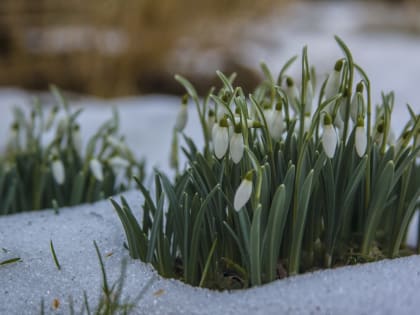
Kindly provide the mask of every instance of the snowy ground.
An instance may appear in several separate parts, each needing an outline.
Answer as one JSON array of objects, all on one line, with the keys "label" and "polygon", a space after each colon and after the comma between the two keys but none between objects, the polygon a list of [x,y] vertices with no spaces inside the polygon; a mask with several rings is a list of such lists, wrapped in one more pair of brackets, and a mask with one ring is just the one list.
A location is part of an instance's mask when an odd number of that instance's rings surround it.
[{"label": "snowy ground", "polygon": [[[139,314],[379,314],[416,314],[420,306],[420,256],[317,272],[282,280],[257,288],[230,293],[223,293],[193,288],[176,281],[160,279],[151,268],[138,261],[129,261],[125,292],[134,298],[151,278],[151,285],[144,293],[135,312]],[[21,262],[0,267],[0,314],[37,314],[43,297],[48,312],[52,312],[53,299],[58,299],[61,303],[55,314],[68,314],[68,297],[72,296],[76,305],[80,306],[84,289],[94,305],[100,290],[101,281],[98,262],[92,242],[96,240],[103,254],[113,254],[104,258],[111,282],[118,278],[122,259],[129,256],[123,248],[124,236],[121,225],[108,200],[63,210],[56,216],[51,210],[0,217],[0,261],[14,257],[21,257]],[[396,118],[392,123],[397,132],[407,118],[404,103],[410,102],[416,112],[420,112],[420,95],[417,90],[420,79],[420,36],[394,33],[374,33],[361,31],[354,11],[349,11],[349,6],[339,5],[325,11],[296,7],[282,20],[268,20],[266,25],[256,30],[273,41],[271,48],[262,48],[256,44],[244,42],[248,56],[243,56],[245,62],[256,64],[264,59],[275,70],[290,56],[299,52],[304,43],[309,45],[310,59],[315,65],[321,64],[320,75],[327,73],[340,53],[331,36],[336,33],[344,38],[352,50],[356,61],[365,68],[371,78],[374,98],[378,100],[381,90],[394,89],[397,94]],[[147,159],[149,172],[154,165],[167,172],[169,147],[174,119],[180,99],[166,96],[148,96],[119,99],[107,102],[93,98],[75,101],[73,105],[87,107],[81,117],[84,135],[90,135],[99,123],[111,115],[110,107],[103,104],[117,105],[121,115],[122,131],[137,154]],[[26,103],[30,96],[27,92],[11,89],[0,89],[0,151],[4,144],[10,119],[10,105]],[[201,137],[196,120],[190,119],[186,132],[199,142]],[[132,205],[140,211],[141,198],[138,192],[128,192],[124,194]],[[53,241],[62,270],[56,268],[49,249],[49,240]],[[323,21],[311,29],[311,20]],[[196,114],[191,108],[191,119]]]}]

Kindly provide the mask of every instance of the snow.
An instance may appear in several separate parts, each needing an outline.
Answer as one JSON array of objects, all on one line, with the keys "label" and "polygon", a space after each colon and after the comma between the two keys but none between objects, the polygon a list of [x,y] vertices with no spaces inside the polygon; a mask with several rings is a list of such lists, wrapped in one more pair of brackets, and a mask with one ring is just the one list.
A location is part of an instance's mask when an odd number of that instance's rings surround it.
[{"label": "snow", "polygon": [[[368,314],[416,314],[420,306],[417,293],[420,289],[420,256],[410,257],[311,273],[281,280],[260,287],[234,292],[216,292],[191,287],[175,280],[161,279],[149,265],[130,259],[123,245],[125,238],[121,224],[109,201],[105,200],[94,204],[61,209],[58,215],[51,210],[0,217],[0,261],[19,256],[23,261],[0,267],[0,314],[39,314],[41,299],[44,299],[47,313],[68,314],[68,300],[71,295],[78,310],[82,306],[83,290],[87,293],[91,305],[95,304],[101,288],[101,275],[93,243],[95,239],[102,253],[110,284],[119,277],[122,260],[128,259],[127,274],[123,293],[135,298],[146,284],[150,284],[139,301],[135,314]],[[364,12],[357,6],[350,11],[348,5],[334,5],[318,9],[299,6],[292,8],[286,18],[269,20],[254,31],[262,33],[275,42],[270,49],[244,42],[248,56],[242,55],[243,61],[256,65],[262,58],[275,70],[290,56],[299,52],[303,44],[308,44],[311,62],[321,65],[320,75],[327,74],[340,52],[333,40],[333,32],[342,36],[352,50],[356,61],[366,69],[373,83],[374,99],[378,100],[380,90],[393,88],[397,95],[396,119],[392,122],[395,129],[400,130],[408,116],[403,104],[409,101],[417,113],[420,109],[420,95],[417,90],[420,79],[420,41],[418,37],[398,34],[361,32],[354,10]],[[86,138],[93,133],[100,122],[111,116],[111,105],[117,105],[121,119],[121,132],[127,135],[127,141],[138,156],[146,158],[149,173],[155,165],[165,172],[169,172],[168,159],[173,126],[180,103],[179,97],[153,95],[105,101],[91,97],[72,101],[73,106],[86,108],[81,116],[82,131]],[[27,103],[32,94],[17,89],[0,89],[0,151],[4,147],[8,128],[11,121],[10,105]],[[201,144],[201,135],[193,106],[189,106],[190,116],[185,132]],[[142,201],[140,192],[130,191],[124,194],[132,208],[140,213]],[[56,268],[50,250],[50,241],[52,239],[62,270]],[[59,308],[53,311],[52,304],[55,298],[61,302]],[[322,22],[315,28],[310,28],[313,20]],[[409,242],[415,243],[415,233],[410,233]],[[267,34],[267,29],[276,31]]]}]

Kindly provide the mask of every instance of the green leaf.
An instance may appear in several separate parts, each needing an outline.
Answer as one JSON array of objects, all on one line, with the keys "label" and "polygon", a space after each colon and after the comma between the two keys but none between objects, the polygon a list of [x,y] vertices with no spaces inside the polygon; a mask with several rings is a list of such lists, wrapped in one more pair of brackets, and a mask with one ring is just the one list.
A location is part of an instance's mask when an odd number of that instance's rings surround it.
[{"label": "green leaf", "polygon": [[293,233],[290,256],[289,267],[289,274],[292,275],[299,273],[300,255],[307,213],[308,211],[309,200],[311,196],[313,176],[314,172],[312,169],[307,176],[299,192],[297,214],[295,219]]},{"label": "green leaf", "polygon": [[384,207],[387,201],[389,194],[391,190],[391,184],[393,179],[394,173],[394,165],[393,161],[389,161],[386,165],[381,174],[377,180],[371,197],[368,210],[368,216],[366,222],[361,250],[362,255],[368,255],[370,250],[371,244],[376,234],[377,228],[379,224],[382,217],[383,212],[385,209]]},{"label": "green leaf", "polygon": [[250,237],[250,271],[251,285],[261,285],[261,258],[262,260],[261,253],[261,214],[262,208],[260,203],[254,212],[253,218],[251,226]]},{"label": "green leaf", "polygon": [[187,79],[182,76],[177,74],[176,76],[175,74],[175,80],[176,80],[182,85],[183,85],[189,95],[194,99],[198,100],[198,95],[194,87]]}]

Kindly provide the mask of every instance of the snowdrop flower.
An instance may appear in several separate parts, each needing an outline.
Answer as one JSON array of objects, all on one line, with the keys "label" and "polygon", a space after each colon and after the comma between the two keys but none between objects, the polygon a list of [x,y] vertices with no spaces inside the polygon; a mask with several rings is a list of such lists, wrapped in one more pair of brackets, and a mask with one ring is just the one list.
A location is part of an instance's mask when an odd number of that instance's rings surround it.
[{"label": "snowdrop flower", "polygon": [[373,141],[379,145],[377,146],[382,146],[382,144],[384,137],[384,122],[382,121],[378,123],[375,129],[374,135],[373,137]]},{"label": "snowdrop flower", "polygon": [[92,172],[97,181],[103,181],[103,172],[102,165],[98,159],[94,158],[95,159],[91,159],[89,164],[91,172]]},{"label": "snowdrop flower", "polygon": [[[398,140],[395,147],[395,152],[398,153],[401,149],[405,149],[407,145],[408,145],[410,132],[406,130],[403,133]],[[420,139],[416,140],[419,141]],[[419,142],[416,143],[419,144]]]},{"label": "snowdrop flower", "polygon": [[214,111],[210,109],[208,112],[207,123],[208,132],[211,138],[211,134],[216,121],[215,117],[215,113]]},{"label": "snowdrop flower", "polygon": [[63,117],[59,120],[57,128],[57,134],[60,136],[64,135],[66,132],[69,125],[69,119],[66,115],[65,117]]},{"label": "snowdrop flower", "polygon": [[272,119],[273,112],[272,107],[268,104],[264,104],[263,107],[263,112],[264,118],[267,124],[267,126],[270,126]]},{"label": "snowdrop flower", "polygon": [[125,155],[128,154],[129,150],[129,149],[125,143],[121,140],[113,136],[109,135],[105,139],[108,144],[109,144],[115,149],[120,152],[120,153]]},{"label": "snowdrop flower", "polygon": [[212,132],[212,137],[214,145],[214,152],[216,156],[218,159],[222,159],[225,154],[226,154],[228,147],[229,143],[228,124],[227,120],[226,118],[222,118],[219,122],[214,125]]},{"label": "snowdrop flower", "polygon": [[244,150],[244,142],[243,137],[241,131],[241,126],[239,125],[235,125],[234,130],[234,132],[230,140],[230,155],[232,159],[232,160],[235,164],[239,163],[242,158]]},{"label": "snowdrop flower", "polygon": [[19,145],[19,126],[18,122],[15,122],[11,125],[10,130],[10,135],[9,135],[7,147],[11,149],[18,149]]},{"label": "snowdrop flower", "polygon": [[281,138],[282,133],[284,129],[284,121],[282,111],[282,103],[277,103],[276,107],[272,113],[270,124],[268,124],[268,128],[271,136],[275,141],[279,141]]},{"label": "snowdrop flower", "polygon": [[364,126],[364,121],[362,117],[359,117],[357,124],[357,126],[355,132],[355,145],[356,151],[359,157],[361,157],[365,154],[367,143],[367,137],[366,132]]},{"label": "snowdrop flower", "polygon": [[184,96],[182,102],[180,111],[178,113],[176,120],[175,127],[174,127],[178,132],[182,132],[184,129],[187,123],[188,117],[188,96]]},{"label": "snowdrop flower", "polygon": [[307,80],[305,92],[305,114],[311,114],[312,110],[313,100],[313,93],[314,95],[312,83],[310,79],[308,80]]},{"label": "snowdrop flower", "polygon": [[354,123],[358,122],[357,121],[357,117],[360,115],[364,116],[364,111],[363,90],[363,83],[361,82],[357,84],[356,92],[353,96],[350,107],[350,115],[353,122]]},{"label": "snowdrop flower", "polygon": [[326,113],[324,119],[323,133],[322,138],[322,142],[323,148],[328,158],[333,158],[334,156],[337,145],[337,135],[334,128],[332,124],[331,117],[328,113]]},{"label": "snowdrop flower", "polygon": [[286,93],[289,101],[293,108],[294,108],[295,112],[299,112],[298,105],[299,96],[299,92],[292,78],[288,77],[286,80],[287,87],[286,89]]},{"label": "snowdrop flower", "polygon": [[250,199],[253,187],[252,186],[252,171],[251,171],[247,173],[245,177],[241,182],[239,186],[236,191],[234,198],[234,208],[236,211],[240,211]]},{"label": "snowdrop flower", "polygon": [[80,155],[82,148],[82,139],[80,131],[80,126],[77,124],[73,126],[72,135],[71,133],[72,138],[72,141],[75,149],[79,154]]},{"label": "snowdrop flower", "polygon": [[61,185],[64,183],[65,179],[65,171],[63,163],[57,156],[54,156],[52,160],[52,164],[51,166],[54,179],[57,184]]},{"label": "snowdrop flower", "polygon": [[49,130],[51,127],[57,114],[59,110],[59,108],[58,106],[54,106],[51,110],[46,122],[45,126],[45,130]]},{"label": "snowdrop flower", "polygon": [[127,160],[119,156],[114,156],[108,160],[109,165],[111,166],[115,174],[116,173],[121,169],[124,169],[130,166],[130,162]]},{"label": "snowdrop flower", "polygon": [[338,60],[335,65],[333,71],[329,74],[326,85],[325,90],[325,99],[329,99],[339,93],[341,74],[341,70],[343,66],[343,60]]}]

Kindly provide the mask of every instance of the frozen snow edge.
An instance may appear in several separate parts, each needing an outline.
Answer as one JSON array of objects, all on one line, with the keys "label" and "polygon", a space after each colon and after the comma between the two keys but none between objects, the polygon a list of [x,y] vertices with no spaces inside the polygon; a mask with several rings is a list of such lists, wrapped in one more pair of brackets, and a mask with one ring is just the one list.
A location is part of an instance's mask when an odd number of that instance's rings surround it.
[{"label": "frozen snow edge", "polygon": [[[420,289],[420,256],[415,256],[314,272],[281,280],[259,287],[233,292],[217,292],[204,289],[194,288],[179,281],[161,278],[149,265],[130,259],[122,244],[125,240],[121,224],[109,201],[105,200],[96,203],[61,209],[59,216],[51,210],[5,216],[0,219],[0,247],[7,249],[7,253],[0,249],[0,260],[19,256],[23,261],[0,267],[0,314],[39,314],[41,299],[45,302],[47,313],[68,313],[68,299],[71,295],[77,310],[82,307],[83,291],[87,293],[91,305],[95,305],[100,292],[101,278],[98,260],[93,245],[95,239],[102,252],[110,284],[117,280],[120,274],[122,260],[128,259],[124,296],[136,297],[145,285],[149,286],[138,302],[133,314],[351,314],[414,314],[420,307],[420,300],[417,293]],[[140,211],[142,200],[138,191],[129,191],[124,194],[132,208]],[[57,270],[50,252],[49,240],[53,241],[62,270]],[[55,298],[61,302],[58,310],[53,310],[52,305]]]}]

